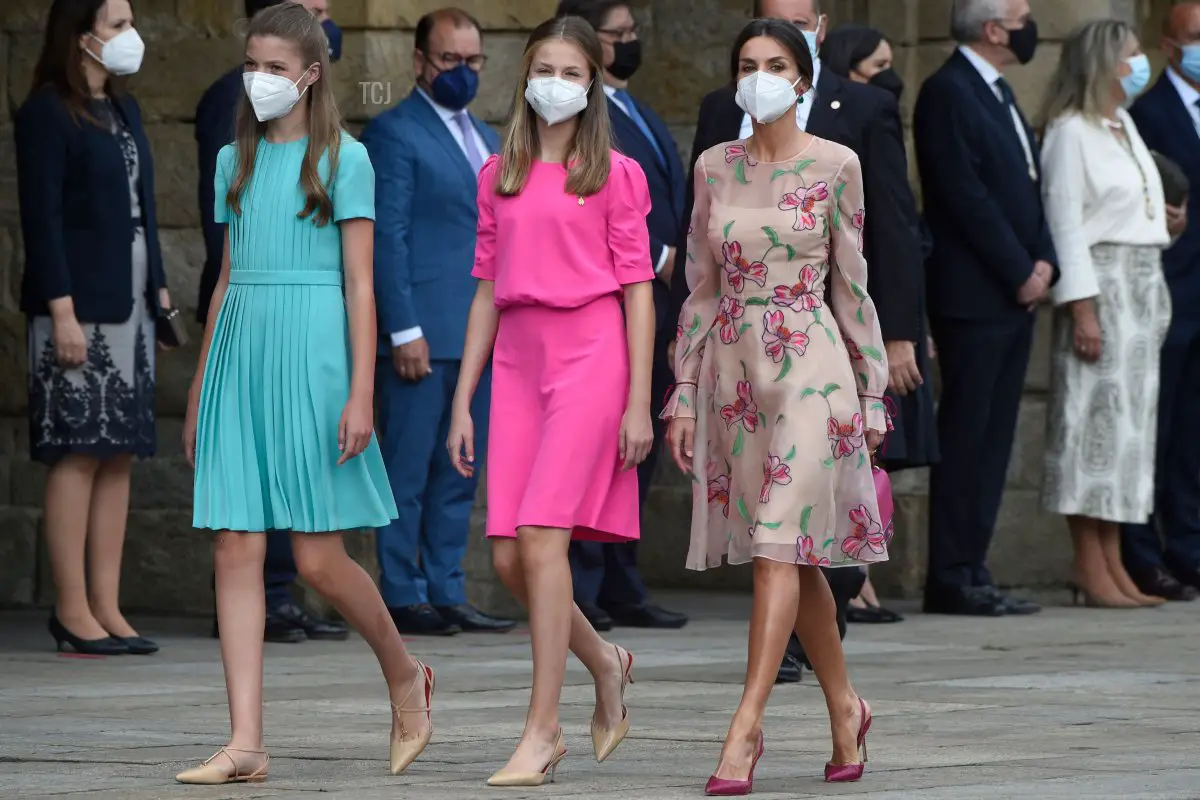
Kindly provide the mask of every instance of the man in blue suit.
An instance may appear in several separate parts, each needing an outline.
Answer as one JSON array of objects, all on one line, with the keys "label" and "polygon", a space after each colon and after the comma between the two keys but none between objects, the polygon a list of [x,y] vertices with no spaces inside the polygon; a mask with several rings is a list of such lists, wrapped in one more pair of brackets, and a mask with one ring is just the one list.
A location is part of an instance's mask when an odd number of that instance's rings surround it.
[{"label": "man in blue suit", "polygon": [[1165,22],[1162,43],[1169,65],[1157,83],[1136,102],[1130,112],[1147,146],[1177,163],[1188,178],[1191,188],[1186,209],[1168,209],[1168,223],[1173,233],[1191,217],[1191,223],[1164,256],[1163,266],[1172,301],[1173,315],[1161,355],[1158,418],[1155,514],[1147,524],[1122,526],[1123,552],[1126,568],[1142,592],[1179,601],[1195,600],[1200,589],[1200,432],[1200,419],[1192,409],[1200,393],[1200,222],[1200,125],[1200,1],[1175,4]]},{"label": "man in blue suit", "polygon": [[[417,86],[403,102],[369,122],[362,136],[376,173],[375,284],[381,339],[377,372],[382,448],[400,517],[376,532],[382,595],[401,634],[449,635],[464,631],[507,631],[516,623],[486,615],[467,603],[462,566],[478,482],[458,475],[445,449],[475,281],[472,277],[477,221],[477,175],[487,157],[500,147],[495,132],[465,109],[475,96],[484,62],[481,28],[469,14],[452,7],[422,16],[416,28],[413,67]],[[491,388],[486,371],[473,399],[477,458],[484,460]]]},{"label": "man in blue suit", "polygon": [[[670,281],[675,262],[675,248],[684,214],[685,173],[672,137],[661,119],[627,92],[627,82],[640,66],[641,45],[628,0],[561,0],[556,16],[576,16],[587,20],[598,33],[602,45],[605,71],[603,77],[616,148],[639,163],[647,178],[653,206],[647,218],[653,267],[660,280],[654,282],[657,324],[652,386],[653,403],[661,403],[673,380],[667,349],[674,336],[675,322],[668,319]],[[615,624],[654,628],[680,628],[686,624],[687,617],[652,604],[637,569],[637,543],[610,544],[575,542],[570,549],[576,603],[597,630],[608,630]],[[656,446],[638,468],[640,499],[644,504],[655,470],[659,450]],[[659,408],[654,408],[655,435],[661,441],[664,425],[658,418]]]},{"label": "man in blue suit", "polygon": [[[196,110],[195,135],[198,150],[199,178],[199,203],[206,254],[200,282],[196,321],[204,324],[208,317],[211,300],[220,272],[226,226],[215,222],[215,191],[214,180],[218,155],[221,148],[233,141],[237,109],[244,93],[242,67],[238,66],[226,73],[206,90]],[[272,531],[267,534],[267,553],[264,567],[267,613],[264,637],[267,642],[294,643],[307,640],[345,640],[348,636],[348,627],[342,623],[318,618],[294,600],[291,589],[297,577],[289,531]],[[328,0],[298,0],[320,20],[329,40],[331,60],[336,61],[341,53],[341,32],[328,16]],[[285,0],[244,0],[247,20],[263,9],[280,4]],[[214,620],[213,637],[218,634]]]}]

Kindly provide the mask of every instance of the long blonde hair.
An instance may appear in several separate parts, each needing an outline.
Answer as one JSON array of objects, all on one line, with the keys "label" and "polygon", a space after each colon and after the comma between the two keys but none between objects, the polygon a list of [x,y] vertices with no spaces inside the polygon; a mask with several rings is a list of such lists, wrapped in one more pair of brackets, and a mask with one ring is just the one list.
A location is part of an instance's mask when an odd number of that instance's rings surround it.
[{"label": "long blonde hair", "polygon": [[[330,79],[327,38],[321,26],[307,9],[295,2],[286,2],[258,12],[249,23],[245,41],[255,37],[275,37],[294,45],[305,65],[319,64],[320,72],[318,80],[310,86],[300,102],[308,102],[308,140],[306,153],[301,167],[300,182],[306,197],[305,207],[297,214],[301,219],[311,217],[317,226],[325,226],[333,217],[333,204],[329,189],[320,177],[319,164],[323,154],[328,153],[328,174],[331,180],[336,173],[343,128]],[[237,169],[225,200],[234,214],[241,215],[240,200],[253,172],[260,140],[266,133],[267,123],[258,121],[244,92],[238,107],[235,135],[237,154]]]},{"label": "long blonde hair", "polygon": [[564,164],[569,169],[564,191],[571,195],[590,196],[599,192],[607,182],[611,167],[612,136],[606,98],[603,89],[602,49],[598,36],[590,24],[581,18],[568,16],[542,22],[529,36],[522,62],[522,78],[516,87],[510,120],[505,134],[495,189],[500,196],[518,195],[525,186],[534,160],[540,151],[536,116],[523,94],[534,56],[541,44],[557,38],[575,45],[587,59],[591,80],[587,105],[581,113],[573,144],[568,150]]},{"label": "long blonde hair", "polygon": [[1059,61],[1045,98],[1039,120],[1042,129],[1061,116],[1078,113],[1095,122],[1113,104],[1112,85],[1122,59],[1121,54],[1135,31],[1129,24],[1117,19],[1102,19],[1085,23],[1072,30],[1063,44]]}]

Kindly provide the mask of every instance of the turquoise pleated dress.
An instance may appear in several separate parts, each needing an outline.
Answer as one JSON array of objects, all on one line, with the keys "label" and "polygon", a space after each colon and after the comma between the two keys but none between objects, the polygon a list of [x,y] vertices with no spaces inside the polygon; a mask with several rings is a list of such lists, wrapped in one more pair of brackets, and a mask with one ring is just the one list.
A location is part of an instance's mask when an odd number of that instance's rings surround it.
[{"label": "turquoise pleated dress", "polygon": [[297,216],[306,203],[299,181],[308,140],[277,144],[260,141],[253,175],[241,200],[242,215],[234,215],[224,201],[237,169],[237,156],[233,144],[220,151],[216,175],[216,221],[229,224],[231,267],[229,286],[216,320],[199,403],[194,492],[194,527],[243,532],[286,530],[313,533],[380,527],[398,515],[376,438],[360,456],[339,467],[338,424],[349,396],[351,356],[343,282],[341,221],[359,218],[374,219],[374,173],[364,146],[346,134],[341,143],[337,172],[330,184],[328,158],[323,156],[319,169],[333,200],[335,221],[321,227]]}]

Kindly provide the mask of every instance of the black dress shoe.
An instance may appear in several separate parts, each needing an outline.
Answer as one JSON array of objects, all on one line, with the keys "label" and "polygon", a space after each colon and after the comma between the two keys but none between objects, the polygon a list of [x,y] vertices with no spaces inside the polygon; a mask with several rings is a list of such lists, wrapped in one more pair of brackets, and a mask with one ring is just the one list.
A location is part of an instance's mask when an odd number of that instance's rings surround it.
[{"label": "black dress shoe", "polygon": [[923,611],[928,614],[998,617],[1006,615],[1004,607],[998,598],[991,593],[979,587],[947,585],[943,584],[928,584],[925,589]]},{"label": "black dress shoe", "polygon": [[403,635],[449,636],[462,632],[459,625],[444,618],[429,604],[420,604],[401,608],[389,608],[389,612],[398,631]]},{"label": "black dress shoe", "polygon": [[1161,567],[1156,567],[1149,570],[1138,570],[1129,572],[1139,591],[1147,595],[1161,597],[1169,601],[1180,602],[1190,602],[1196,599],[1200,594],[1194,586],[1185,584]]},{"label": "black dress shoe", "polygon": [[790,654],[785,654],[777,675],[776,683],[799,683],[802,679],[803,670],[799,661]]},{"label": "black dress shoe", "polygon": [[306,641],[308,637],[303,629],[289,621],[274,615],[268,612],[265,622],[264,631],[264,642],[273,643],[283,643],[292,644]]},{"label": "black dress shoe", "polygon": [[588,603],[579,603],[579,607],[594,629],[599,632],[604,632],[612,630],[614,623],[613,618],[606,612],[597,605]]},{"label": "black dress shoe", "polygon": [[465,632],[485,632],[500,633],[512,630],[517,625],[516,621],[492,616],[481,611],[468,604],[464,604],[456,606],[434,606],[434,610],[446,621],[457,625]]},{"label": "black dress shoe", "polygon": [[1171,570],[1171,576],[1184,586],[1200,592],[1200,569],[1182,568],[1176,568]]},{"label": "black dress shoe", "polygon": [[156,653],[160,649],[157,643],[147,638],[141,636],[127,637],[122,637],[111,635],[111,638],[115,639],[123,643],[126,647],[129,654],[136,655],[148,655]]},{"label": "black dress shoe", "polygon": [[978,587],[989,594],[998,604],[1002,608],[1005,615],[1022,616],[1038,613],[1042,610],[1040,605],[1032,601],[1017,598],[1000,591],[996,586],[988,586],[984,587]]},{"label": "black dress shoe", "polygon": [[658,629],[679,629],[687,625],[688,619],[686,615],[661,608],[649,602],[638,604],[615,603],[607,605],[605,609],[612,619],[613,623],[618,626]]},{"label": "black dress shoe", "polygon": [[295,603],[290,603],[268,610],[268,617],[273,617],[294,627],[302,629],[308,640],[345,641],[349,635],[349,628],[345,623],[337,622],[316,617],[303,607]]}]

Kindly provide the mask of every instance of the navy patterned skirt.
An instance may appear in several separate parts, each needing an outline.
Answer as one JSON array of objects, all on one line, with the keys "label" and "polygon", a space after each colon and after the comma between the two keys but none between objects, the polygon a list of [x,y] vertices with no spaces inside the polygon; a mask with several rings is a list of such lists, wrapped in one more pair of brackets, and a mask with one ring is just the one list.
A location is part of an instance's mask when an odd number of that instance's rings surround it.
[{"label": "navy patterned skirt", "polygon": [[[30,449],[33,460],[51,465],[70,453],[103,459],[125,454],[147,458],[155,453],[155,322],[143,292],[135,288],[134,309],[129,319],[119,324],[81,323],[87,343],[87,361],[81,366],[67,369],[58,364],[53,337],[53,325],[49,316],[32,317],[28,324]],[[146,287],[148,280],[148,263],[144,231],[138,227],[133,245],[133,287]]]}]

